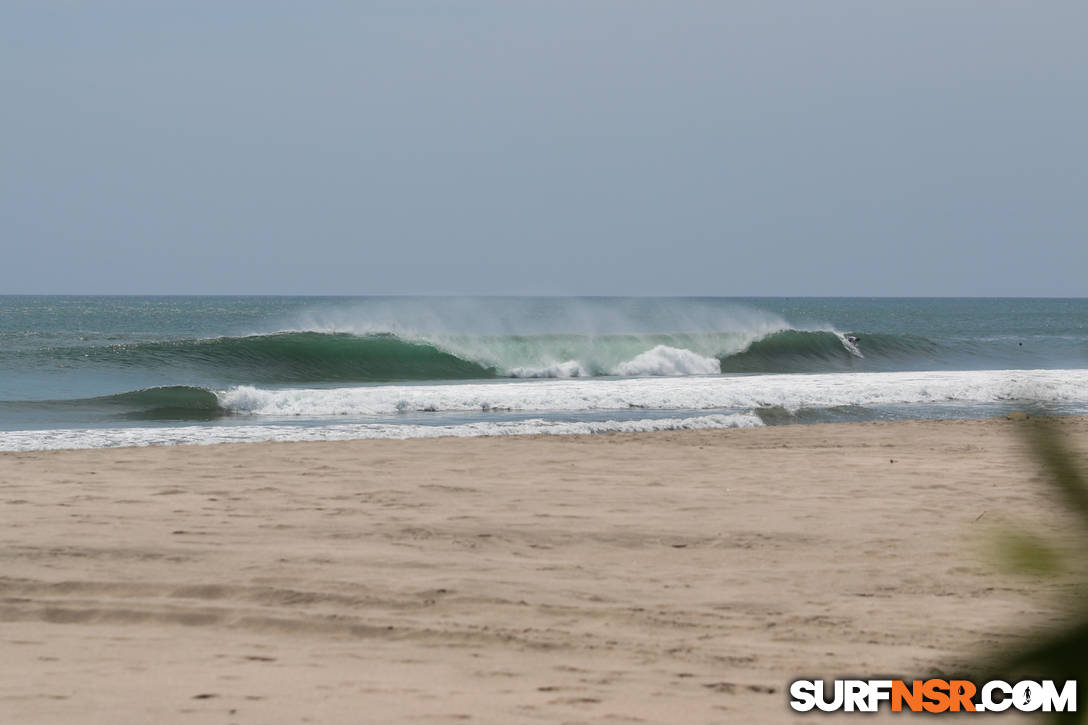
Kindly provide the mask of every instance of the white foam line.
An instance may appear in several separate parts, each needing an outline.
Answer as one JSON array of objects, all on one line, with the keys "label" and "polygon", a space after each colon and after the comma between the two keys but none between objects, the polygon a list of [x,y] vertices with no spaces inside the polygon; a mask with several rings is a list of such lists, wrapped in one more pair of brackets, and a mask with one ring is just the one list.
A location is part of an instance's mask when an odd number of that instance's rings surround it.
[{"label": "white foam line", "polygon": [[202,445],[237,442],[282,441],[337,441],[359,439],[393,439],[530,435],[564,435],[754,427],[764,425],[756,415],[749,413],[736,413],[680,418],[619,421],[575,422],[536,419],[508,422],[482,422],[457,425],[434,426],[407,424],[340,424],[317,426],[188,426],[170,427],[15,431],[0,433],[0,451],[24,451],[191,444]]},{"label": "white foam line", "polygon": [[675,410],[746,409],[777,406],[793,411],[808,407],[858,406],[953,402],[969,403],[1026,400],[1045,402],[1088,402],[1088,370],[996,370],[992,371],[946,371],[647,378],[616,380],[574,379],[465,384],[368,386],[326,389],[263,389],[245,385],[220,393],[221,405],[237,413],[257,415],[320,417],[343,415],[389,415],[397,412],[505,410],[535,412],[559,412],[613,410],[636,408]]}]

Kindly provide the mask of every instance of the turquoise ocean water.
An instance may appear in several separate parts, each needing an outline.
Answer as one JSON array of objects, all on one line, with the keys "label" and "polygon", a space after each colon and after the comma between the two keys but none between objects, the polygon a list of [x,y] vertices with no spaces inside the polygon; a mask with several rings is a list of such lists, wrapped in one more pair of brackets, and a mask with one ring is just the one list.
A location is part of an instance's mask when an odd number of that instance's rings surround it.
[{"label": "turquoise ocean water", "polygon": [[0,296],[0,450],[244,441],[600,432],[771,425],[826,421],[989,416],[1026,408],[1058,414],[1088,414],[1088,299],[536,298],[104,297]]}]

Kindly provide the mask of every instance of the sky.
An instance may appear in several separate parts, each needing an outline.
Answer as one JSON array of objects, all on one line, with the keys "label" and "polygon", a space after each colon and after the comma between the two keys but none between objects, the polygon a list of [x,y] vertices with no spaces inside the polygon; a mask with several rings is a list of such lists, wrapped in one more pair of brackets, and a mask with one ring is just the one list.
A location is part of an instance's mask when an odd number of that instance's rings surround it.
[{"label": "sky", "polygon": [[0,294],[507,294],[777,296],[1088,296],[1088,2],[659,1],[445,2],[109,1],[4,0],[0,10]]}]

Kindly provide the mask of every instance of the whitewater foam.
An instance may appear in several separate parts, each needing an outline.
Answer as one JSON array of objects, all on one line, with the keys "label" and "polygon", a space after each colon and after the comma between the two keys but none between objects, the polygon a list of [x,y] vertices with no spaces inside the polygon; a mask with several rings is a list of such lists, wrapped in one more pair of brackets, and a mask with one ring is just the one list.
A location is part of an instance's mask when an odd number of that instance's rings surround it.
[{"label": "whitewater foam", "polygon": [[721,372],[720,362],[714,357],[705,357],[686,349],[680,349],[663,345],[658,345],[653,348],[640,354],[633,359],[622,363],[615,368],[613,374],[623,376],[672,376],[717,374]]},{"label": "whitewater foam", "polygon": [[580,362],[574,360],[570,360],[563,362],[546,364],[540,367],[516,367],[509,371],[510,376],[514,378],[561,378],[586,377],[590,375]]},{"label": "whitewater foam", "polygon": [[749,413],[736,413],[677,418],[616,421],[562,421],[539,419],[503,422],[482,422],[440,426],[385,424],[339,424],[307,427],[276,425],[224,426],[189,426],[177,427],[47,430],[0,432],[0,451],[22,451],[168,445],[206,445],[224,443],[275,441],[333,441],[363,439],[392,439],[532,435],[567,435],[758,427],[764,425],[758,417]]},{"label": "whitewater foam", "polygon": [[776,406],[792,412],[805,407],[861,406],[953,402],[977,403],[1019,400],[1058,402],[1083,400],[1088,389],[1088,370],[998,370],[994,371],[943,371],[750,376],[540,380],[436,385],[397,385],[320,389],[267,389],[243,385],[218,393],[221,407],[239,414],[312,417],[384,415],[420,411],[503,411],[554,412],[615,410],[634,408],[669,410],[750,409]]},{"label": "whitewater foam", "polygon": [[[622,362],[605,371],[608,375],[629,377],[648,376],[672,376],[716,374],[721,372],[720,362],[716,358],[702,356],[690,350],[672,347],[659,343],[651,349],[636,355],[633,359]],[[569,360],[558,363],[550,363],[536,367],[517,367],[510,370],[509,375],[514,378],[560,378],[593,377],[592,368],[577,360]]]}]

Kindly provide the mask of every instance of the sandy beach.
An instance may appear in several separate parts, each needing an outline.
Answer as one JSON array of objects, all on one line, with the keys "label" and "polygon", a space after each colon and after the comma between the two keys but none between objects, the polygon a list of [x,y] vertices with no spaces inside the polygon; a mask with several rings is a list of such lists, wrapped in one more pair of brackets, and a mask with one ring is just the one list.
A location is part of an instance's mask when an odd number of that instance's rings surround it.
[{"label": "sandy beach", "polygon": [[[1003,419],[821,425],[624,435],[246,444],[0,454],[2,533],[0,588],[0,721],[25,723],[778,722],[789,719],[787,683],[799,677],[949,674],[987,648],[1007,644],[1018,627],[1054,621],[1055,583],[997,572],[989,552],[996,532],[1006,526],[1048,531],[1059,540],[1073,530],[1021,443],[1017,422]],[[1069,418],[1060,426],[1082,442],[1088,437],[1088,418]]]}]

